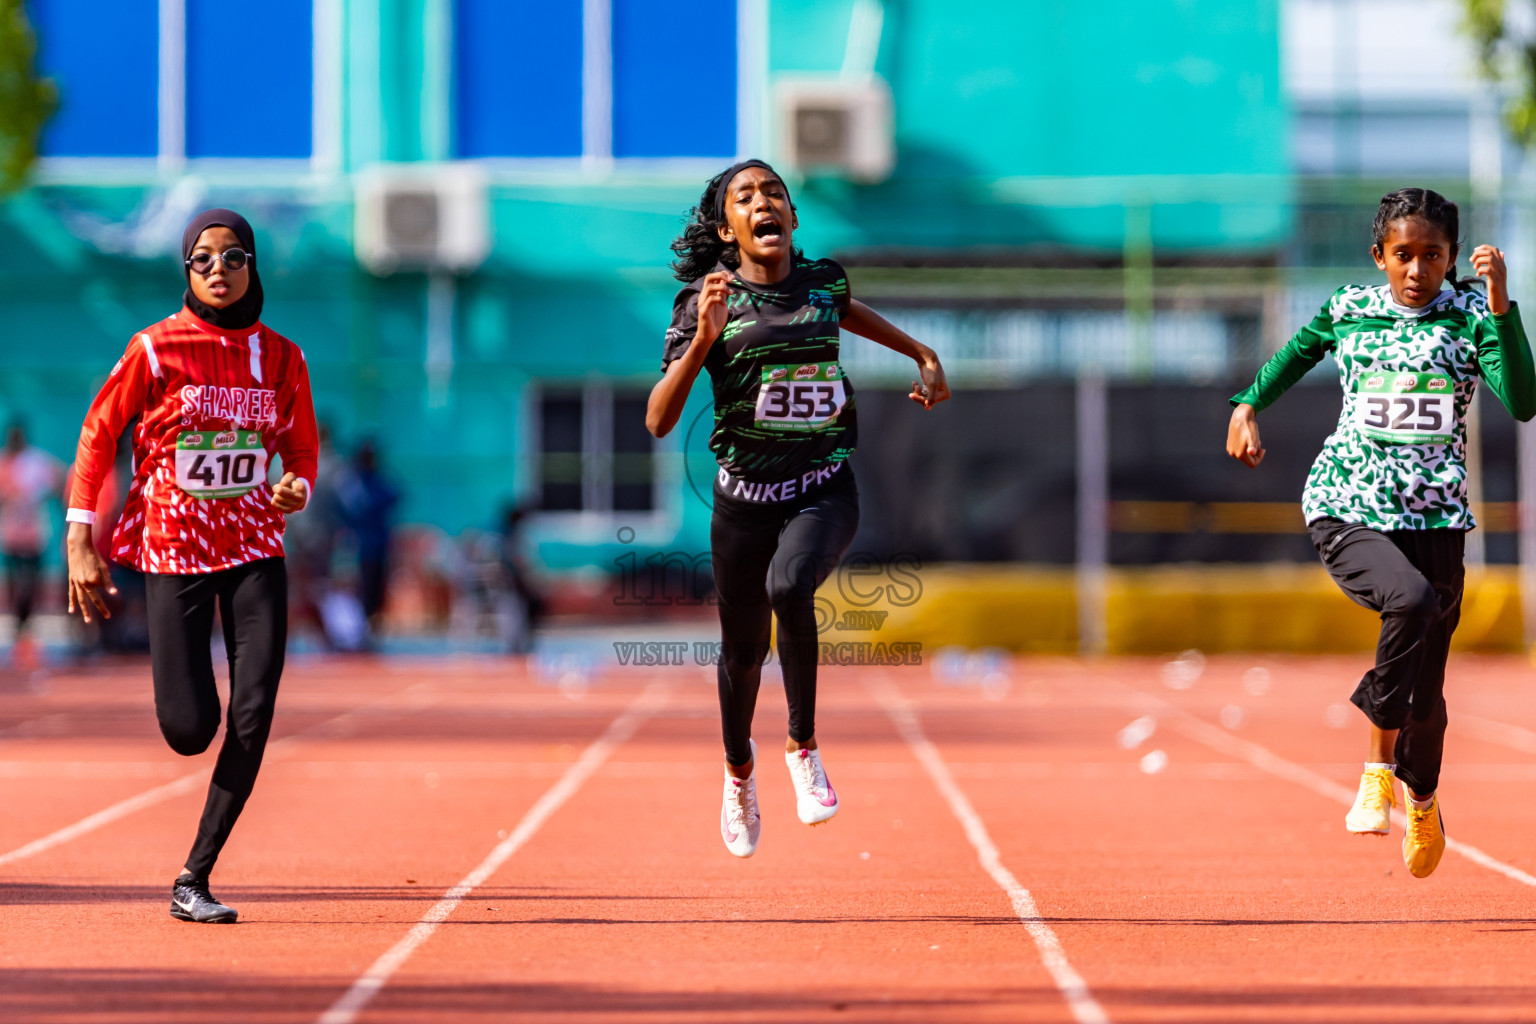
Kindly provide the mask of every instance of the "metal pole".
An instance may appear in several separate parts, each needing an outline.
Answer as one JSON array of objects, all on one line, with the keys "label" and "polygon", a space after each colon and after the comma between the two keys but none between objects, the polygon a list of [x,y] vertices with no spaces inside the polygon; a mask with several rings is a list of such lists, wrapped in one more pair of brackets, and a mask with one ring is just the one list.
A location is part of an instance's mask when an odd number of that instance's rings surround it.
[{"label": "metal pole", "polygon": [[[1484,506],[1483,465],[1480,401],[1475,393],[1468,409],[1466,425],[1466,454],[1468,485],[1468,499],[1474,511],[1474,516],[1480,515]],[[1481,567],[1486,563],[1485,528],[1473,530],[1466,534],[1465,560],[1468,565]]]},{"label": "metal pole", "polygon": [[447,407],[454,365],[454,349],[453,340],[455,323],[457,280],[452,272],[434,269],[428,275],[426,314],[426,342],[425,361],[428,389],[428,408],[439,409]]},{"label": "metal pole", "polygon": [[1529,647],[1536,644],[1536,421],[1518,424],[1518,478],[1519,586],[1522,612],[1524,642]]},{"label": "metal pole", "polygon": [[1125,206],[1125,235],[1123,245],[1123,299],[1129,336],[1129,362],[1132,376],[1143,380],[1151,376],[1154,369],[1153,322],[1155,311],[1154,270],[1154,246],[1151,202],[1132,199]]},{"label": "metal pole", "polygon": [[[1502,220],[1502,104],[1497,96],[1485,90],[1472,101],[1469,111],[1471,125],[1469,164],[1473,197],[1470,246],[1498,238]],[[1474,400],[1469,411],[1466,425],[1467,446],[1468,496],[1475,514],[1483,508],[1484,496],[1483,454],[1480,401]],[[1467,536],[1466,559],[1468,564],[1481,567],[1486,561],[1485,530],[1474,530]]]},{"label": "metal pole", "polygon": [[1101,654],[1107,650],[1107,601],[1109,461],[1109,421],[1106,384],[1102,372],[1086,369],[1078,379],[1076,393],[1077,474],[1077,552],[1076,584],[1079,650],[1085,654]]}]

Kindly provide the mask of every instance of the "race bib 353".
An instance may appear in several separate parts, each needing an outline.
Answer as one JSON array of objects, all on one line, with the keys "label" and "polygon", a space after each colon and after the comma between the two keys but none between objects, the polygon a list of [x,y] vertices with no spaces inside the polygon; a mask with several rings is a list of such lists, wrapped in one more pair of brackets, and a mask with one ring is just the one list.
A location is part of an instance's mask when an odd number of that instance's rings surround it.
[{"label": "race bib 353", "polygon": [[815,430],[825,427],[836,420],[847,400],[843,372],[837,362],[765,366],[755,408],[755,422],[758,428],[787,431]]}]

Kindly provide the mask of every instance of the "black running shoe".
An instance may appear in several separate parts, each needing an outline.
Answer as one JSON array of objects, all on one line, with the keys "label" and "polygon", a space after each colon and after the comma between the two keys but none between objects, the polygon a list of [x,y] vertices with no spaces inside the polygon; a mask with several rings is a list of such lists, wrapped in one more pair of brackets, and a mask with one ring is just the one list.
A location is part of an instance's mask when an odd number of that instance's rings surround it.
[{"label": "black running shoe", "polygon": [[178,878],[173,885],[170,915],[179,920],[202,923],[234,923],[237,919],[237,911],[222,904],[210,894],[208,881],[191,878]]}]

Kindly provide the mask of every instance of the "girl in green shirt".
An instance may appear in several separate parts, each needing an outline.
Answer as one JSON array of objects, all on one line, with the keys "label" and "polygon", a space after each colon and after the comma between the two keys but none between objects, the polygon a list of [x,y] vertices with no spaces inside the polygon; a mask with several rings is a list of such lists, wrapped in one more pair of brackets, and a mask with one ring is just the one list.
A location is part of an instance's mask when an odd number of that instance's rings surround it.
[{"label": "girl in green shirt", "polygon": [[1340,419],[1313,465],[1304,490],[1303,509],[1310,536],[1332,578],[1352,599],[1380,614],[1382,625],[1374,667],[1365,674],[1351,698],[1371,722],[1369,751],[1355,803],[1345,819],[1353,834],[1389,834],[1394,776],[1402,781],[1408,826],[1402,847],[1406,865],[1417,878],[1433,873],[1446,847],[1436,793],[1446,724],[1443,684],[1449,641],[1460,617],[1465,533],[1475,526],[1467,492],[1465,418],[1480,377],[1516,418],[1525,421],[1536,415],[1536,373],[1518,312],[1508,296],[1503,252],[1482,244],[1471,253],[1472,268],[1486,281],[1487,298],[1454,275],[1459,248],[1458,207],[1430,189],[1402,189],[1383,197],[1374,222],[1372,256],[1387,278],[1386,286],[1339,288],[1314,319],[1261,368],[1252,386],[1233,397],[1227,453],[1253,468],[1264,458],[1256,417],[1327,354],[1336,360],[1344,393]]}]

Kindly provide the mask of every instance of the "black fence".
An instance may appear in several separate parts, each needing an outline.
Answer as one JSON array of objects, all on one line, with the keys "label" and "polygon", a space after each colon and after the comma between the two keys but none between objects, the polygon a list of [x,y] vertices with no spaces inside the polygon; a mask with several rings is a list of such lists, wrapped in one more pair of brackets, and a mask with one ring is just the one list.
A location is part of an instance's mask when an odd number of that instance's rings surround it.
[{"label": "black fence", "polygon": [[[1075,384],[1064,381],[985,390],[958,390],[953,400],[925,414],[900,391],[862,387],[858,393],[861,441],[854,462],[862,498],[862,521],[855,548],[883,557],[903,552],[931,561],[1013,561],[1068,565],[1076,559],[1077,452]],[[1268,456],[1254,471],[1225,456],[1224,445],[1230,396],[1247,384],[1245,379],[1219,385],[1109,384],[1110,560],[1116,564],[1306,561],[1316,557],[1304,531],[1299,502],[1307,471],[1338,416],[1342,399],[1331,367],[1325,364],[1258,418]],[[1483,502],[1479,519],[1488,563],[1515,562],[1516,425],[1495,397],[1482,388],[1479,392]]]}]

